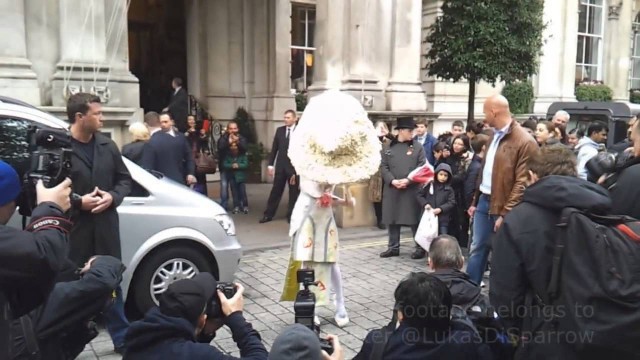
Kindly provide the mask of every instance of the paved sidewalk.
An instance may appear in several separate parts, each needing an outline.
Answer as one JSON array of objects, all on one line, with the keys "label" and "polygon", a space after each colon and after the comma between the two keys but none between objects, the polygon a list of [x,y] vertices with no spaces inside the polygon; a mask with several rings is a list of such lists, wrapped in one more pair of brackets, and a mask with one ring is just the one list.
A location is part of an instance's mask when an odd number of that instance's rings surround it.
[{"label": "paved sidewalk", "polygon": [[[329,333],[338,335],[346,351],[345,358],[350,360],[359,351],[363,340],[369,330],[385,326],[390,320],[394,301],[393,292],[399,281],[411,271],[426,271],[426,260],[413,260],[409,258],[413,249],[412,240],[404,239],[400,257],[385,259],[379,258],[378,254],[386,248],[386,236],[358,241],[346,241],[341,244],[340,260],[347,308],[351,321],[345,328],[341,329],[335,326],[333,318],[333,309],[321,307],[316,310],[322,322],[321,329],[323,334]],[[278,301],[288,261],[289,252],[287,248],[254,251],[242,259],[237,279],[246,286],[244,315],[260,333],[266,346],[269,350],[275,338],[285,326],[294,322],[293,303],[282,303]],[[121,359],[119,355],[113,354],[111,343],[107,334],[103,331],[82,354],[78,359],[89,360]],[[217,347],[234,356],[240,355],[227,329],[220,329],[214,343]]]},{"label": "paved sidewalk", "polygon": [[[270,184],[247,184],[247,192],[249,201],[250,213],[246,215],[244,214],[231,215],[235,222],[238,241],[242,244],[245,254],[257,250],[270,249],[289,246],[290,241],[288,235],[289,225],[286,220],[286,216],[288,200],[288,190],[285,189],[280,205],[273,221],[263,224],[259,224],[259,221],[262,217],[272,185]],[[345,228],[339,228],[340,239],[362,239],[385,236],[388,232],[385,230],[381,230],[373,226],[365,226],[367,227]]]}]

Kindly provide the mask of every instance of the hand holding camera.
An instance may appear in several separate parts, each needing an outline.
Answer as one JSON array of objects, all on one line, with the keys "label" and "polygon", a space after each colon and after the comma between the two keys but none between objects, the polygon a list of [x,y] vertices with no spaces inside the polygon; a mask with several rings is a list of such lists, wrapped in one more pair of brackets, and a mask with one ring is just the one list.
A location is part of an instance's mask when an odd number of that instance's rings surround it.
[{"label": "hand holding camera", "polygon": [[222,313],[225,317],[235,312],[239,311],[243,311],[243,298],[244,288],[241,284],[237,283],[232,285],[235,292],[231,298],[228,298],[227,295],[231,295],[229,290],[225,290],[226,286],[219,286],[222,284],[219,284],[217,291],[222,311]]},{"label": "hand holding camera", "polygon": [[340,360],[344,359],[344,351],[339,341],[338,336],[329,334],[326,339],[320,339],[322,352],[321,354],[323,360]]},{"label": "hand holding camera", "polygon": [[45,202],[52,202],[59,206],[64,213],[71,208],[71,200],[70,196],[72,191],[71,188],[71,181],[69,178],[65,178],[65,180],[56,186],[51,188],[46,188],[42,180],[38,180],[36,187],[36,195],[38,205]]}]

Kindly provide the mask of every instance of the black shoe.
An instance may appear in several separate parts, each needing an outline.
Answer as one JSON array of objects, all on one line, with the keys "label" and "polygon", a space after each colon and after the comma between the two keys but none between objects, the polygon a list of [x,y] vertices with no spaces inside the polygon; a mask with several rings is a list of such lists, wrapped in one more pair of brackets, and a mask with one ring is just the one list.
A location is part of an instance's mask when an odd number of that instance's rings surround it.
[{"label": "black shoe", "polygon": [[386,230],[387,229],[386,225],[382,223],[378,223],[377,226],[378,228],[382,230]]},{"label": "black shoe", "polygon": [[380,254],[379,256],[382,258],[396,257],[399,256],[399,250],[395,249],[389,249],[381,253]]},{"label": "black shoe", "polygon": [[261,224],[269,222],[273,220],[271,217],[264,216],[262,219],[260,219],[259,223]]},{"label": "black shoe", "polygon": [[426,251],[421,248],[419,248],[414,251],[411,256],[412,259],[421,259],[426,257]]}]

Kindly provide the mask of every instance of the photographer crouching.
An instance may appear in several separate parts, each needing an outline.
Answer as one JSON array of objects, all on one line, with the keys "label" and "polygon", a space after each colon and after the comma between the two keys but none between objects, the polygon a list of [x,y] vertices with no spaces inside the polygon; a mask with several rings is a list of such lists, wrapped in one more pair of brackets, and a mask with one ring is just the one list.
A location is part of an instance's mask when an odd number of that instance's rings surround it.
[{"label": "photographer crouching", "polygon": [[227,355],[209,344],[215,336],[215,332],[223,325],[228,326],[240,351],[240,359],[260,360],[267,359],[267,352],[258,333],[243,317],[243,298],[244,288],[239,284],[219,284],[210,273],[199,273],[191,279],[184,279],[172,283],[160,297],[158,306],[148,311],[143,319],[131,324],[125,338],[125,353],[123,359],[138,360],[186,359],[193,360],[203,359],[212,360],[232,360],[238,358]]},{"label": "photographer crouching", "polygon": [[43,303],[47,297],[64,262],[68,251],[67,237],[72,225],[63,215],[71,206],[71,180],[67,179],[56,186],[48,189],[39,180],[36,186],[36,206],[33,210],[30,223],[24,231],[6,226],[16,209],[16,202],[21,192],[22,185],[17,172],[7,163],[0,161],[0,332],[0,359],[11,359],[10,327],[12,319],[20,317]]},{"label": "photographer crouching", "polygon": [[13,360],[73,360],[82,352],[86,345],[98,335],[97,325],[93,320],[101,313],[111,307],[114,301],[116,288],[120,285],[125,267],[121,261],[111,256],[95,256],[90,258],[82,269],[78,269],[69,261],[58,277],[58,281],[49,295],[45,303],[30,313],[13,322],[12,330],[13,336]]}]

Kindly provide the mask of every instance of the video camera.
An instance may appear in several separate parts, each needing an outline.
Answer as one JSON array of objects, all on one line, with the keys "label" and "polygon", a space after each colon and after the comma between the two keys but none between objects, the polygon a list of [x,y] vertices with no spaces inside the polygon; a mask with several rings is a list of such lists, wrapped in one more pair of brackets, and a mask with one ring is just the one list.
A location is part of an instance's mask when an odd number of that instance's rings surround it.
[{"label": "video camera", "polygon": [[[29,150],[31,153],[29,170],[24,176],[22,194],[18,201],[19,213],[24,216],[30,216],[37,203],[36,185],[40,179],[43,181],[43,185],[47,188],[55,187],[71,175],[72,164],[71,159],[73,152],[71,148],[71,137],[69,133],[63,130],[43,129],[32,126],[28,128]],[[71,196],[71,203],[73,208],[81,206],[81,197],[77,194],[73,193]]]},{"label": "video camera", "polygon": [[[297,278],[297,282],[303,285],[303,289],[298,292],[294,304],[295,322],[304,325],[319,335],[321,329],[314,322],[316,298],[314,293],[310,290],[310,286],[316,286],[319,284],[315,280],[315,273],[313,269],[299,269],[296,274]],[[328,340],[319,337],[321,348],[330,355],[334,352],[332,343]]]},{"label": "video camera", "polygon": [[585,163],[585,166],[589,175],[589,180],[595,182],[599,180],[601,176],[606,175],[605,182],[601,185],[607,189],[611,189],[617,181],[619,172],[632,155],[626,152],[616,153],[600,152]]},{"label": "video camera", "polygon": [[[217,319],[225,317],[222,311],[221,303],[220,303],[217,292],[216,292],[210,301],[208,305],[206,310],[207,318]],[[231,298],[235,295],[237,291],[237,287],[234,283],[226,282],[218,282],[217,285],[216,290],[220,290],[224,294],[227,299]]]}]

